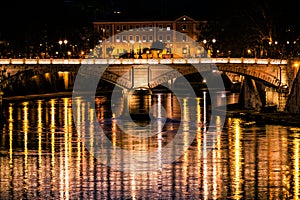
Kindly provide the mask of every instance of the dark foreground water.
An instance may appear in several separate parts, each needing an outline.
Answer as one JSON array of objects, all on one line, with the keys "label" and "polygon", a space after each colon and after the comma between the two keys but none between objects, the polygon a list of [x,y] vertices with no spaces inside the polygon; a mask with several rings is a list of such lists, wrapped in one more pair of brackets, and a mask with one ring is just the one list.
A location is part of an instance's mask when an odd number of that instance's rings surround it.
[{"label": "dark foreground water", "polygon": [[[300,191],[300,163],[300,128],[278,125],[262,125],[236,118],[227,117],[223,129],[220,115],[215,117],[213,132],[209,130],[209,125],[205,123],[207,118],[204,98],[196,99],[198,105],[192,109],[188,106],[190,99],[175,100],[170,94],[155,94],[147,97],[131,96],[128,108],[132,114],[143,113],[155,102],[150,114],[155,117],[157,126],[143,129],[149,125],[149,119],[142,115],[136,115],[136,124],[140,129],[137,134],[136,127],[124,119],[121,123],[118,117],[126,107],[121,100],[112,106],[118,108],[111,112],[109,97],[101,96],[96,99],[95,107],[91,106],[82,99],[78,99],[72,108],[71,98],[59,98],[24,101],[5,102],[4,111],[7,122],[1,122],[0,149],[0,199],[189,199],[299,199]],[[174,136],[181,128],[180,140]],[[106,138],[110,145],[100,142]],[[177,139],[176,144],[168,145],[171,141]],[[97,124],[103,132],[98,133]],[[168,121],[162,121],[163,117],[167,117]],[[172,159],[166,161],[171,155]]]}]

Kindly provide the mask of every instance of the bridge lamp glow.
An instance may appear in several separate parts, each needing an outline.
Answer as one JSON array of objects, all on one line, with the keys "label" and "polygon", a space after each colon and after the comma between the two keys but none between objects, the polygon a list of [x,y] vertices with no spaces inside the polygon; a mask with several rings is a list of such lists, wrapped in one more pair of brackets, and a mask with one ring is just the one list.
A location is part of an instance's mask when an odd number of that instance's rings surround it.
[{"label": "bridge lamp glow", "polygon": [[65,46],[68,42],[67,40],[64,40],[64,41]]},{"label": "bridge lamp glow", "polygon": [[58,42],[60,46],[61,44],[62,46],[63,41],[61,40]]},{"label": "bridge lamp glow", "polygon": [[212,42],[215,43],[216,43],[216,39],[212,39]]},{"label": "bridge lamp glow", "polygon": [[206,44],[207,42],[207,40],[203,40],[203,43]]},{"label": "bridge lamp glow", "polygon": [[299,67],[299,63],[297,61],[293,66],[297,68]]}]

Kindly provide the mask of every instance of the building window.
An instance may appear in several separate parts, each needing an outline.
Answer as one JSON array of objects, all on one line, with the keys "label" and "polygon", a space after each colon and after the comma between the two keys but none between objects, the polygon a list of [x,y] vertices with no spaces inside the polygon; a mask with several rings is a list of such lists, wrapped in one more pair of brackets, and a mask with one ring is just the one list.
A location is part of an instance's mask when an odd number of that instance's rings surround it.
[{"label": "building window", "polygon": [[185,42],[186,42],[186,35],[183,35],[182,37],[182,41]]},{"label": "building window", "polygon": [[132,42],[133,42],[133,36],[131,34],[129,37],[129,41]]},{"label": "building window", "polygon": [[146,36],[144,34],[142,37],[143,42],[146,42]]},{"label": "building window", "polygon": [[185,47],[182,48],[182,53],[185,54],[187,54],[187,48]]},{"label": "building window", "polygon": [[120,31],[120,26],[118,24],[116,27],[116,31]]},{"label": "building window", "polygon": [[120,36],[118,34],[116,37],[116,42],[120,42]]},{"label": "building window", "polygon": [[122,37],[123,42],[127,42],[127,37],[128,36],[124,35]]},{"label": "building window", "polygon": [[138,35],[136,35],[135,41],[138,42],[140,41],[140,36]]},{"label": "building window", "polygon": [[153,30],[153,26],[151,25],[149,25],[149,30],[152,31]]},{"label": "building window", "polygon": [[146,31],[147,29],[146,25],[143,25],[143,30]]},{"label": "building window", "polygon": [[129,27],[130,32],[131,31],[133,30],[133,26],[131,24]]},{"label": "building window", "polygon": [[186,30],[187,29],[187,25],[185,24],[182,25],[182,30]]},{"label": "building window", "polygon": [[149,42],[153,42],[153,38],[150,34],[149,38]]},{"label": "building window", "polygon": [[125,25],[124,24],[122,29],[124,30],[122,31],[127,30],[127,26]]},{"label": "building window", "polygon": [[171,25],[167,25],[167,31],[170,31],[171,29]]},{"label": "building window", "polygon": [[140,26],[138,25],[136,25],[136,31],[139,31]]},{"label": "building window", "polygon": [[172,36],[168,35],[166,37],[167,42],[170,42],[171,41],[171,37]]},{"label": "building window", "polygon": [[159,31],[162,31],[163,29],[163,25],[160,24],[159,27]]},{"label": "building window", "polygon": [[159,35],[159,41],[162,42],[163,42],[163,36],[161,35]]}]

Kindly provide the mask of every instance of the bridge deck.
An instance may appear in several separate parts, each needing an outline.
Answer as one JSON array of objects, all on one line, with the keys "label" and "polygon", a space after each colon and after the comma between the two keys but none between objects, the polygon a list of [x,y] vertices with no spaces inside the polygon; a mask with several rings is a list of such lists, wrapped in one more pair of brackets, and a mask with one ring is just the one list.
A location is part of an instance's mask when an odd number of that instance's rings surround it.
[{"label": "bridge deck", "polygon": [[191,64],[212,63],[210,64],[216,63],[220,63],[243,64],[277,64],[286,65],[288,64],[287,60],[275,59],[270,59],[248,58],[173,58],[171,59],[0,59],[0,64],[5,65],[15,64],[16,65],[31,64],[29,65],[40,64],[62,64],[66,65],[71,64]]}]

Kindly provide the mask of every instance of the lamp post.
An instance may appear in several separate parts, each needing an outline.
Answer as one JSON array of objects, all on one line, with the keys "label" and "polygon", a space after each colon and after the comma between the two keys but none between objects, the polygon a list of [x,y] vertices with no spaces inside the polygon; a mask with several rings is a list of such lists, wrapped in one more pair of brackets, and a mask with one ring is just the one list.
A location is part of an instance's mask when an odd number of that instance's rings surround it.
[{"label": "lamp post", "polygon": [[60,41],[58,42],[60,47],[60,56],[62,56],[62,50],[61,46],[63,42],[62,40],[58,40]]},{"label": "lamp post", "polygon": [[[69,41],[65,39],[64,41],[60,40],[59,40],[58,44],[59,42],[60,48],[60,52],[63,58],[65,56],[66,46],[68,42]],[[64,48],[62,51],[62,47],[61,47],[64,42]]]},{"label": "lamp post", "polygon": [[212,54],[214,58],[216,56],[216,52],[215,47],[216,40],[214,37],[212,40]]}]

